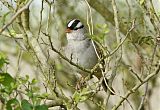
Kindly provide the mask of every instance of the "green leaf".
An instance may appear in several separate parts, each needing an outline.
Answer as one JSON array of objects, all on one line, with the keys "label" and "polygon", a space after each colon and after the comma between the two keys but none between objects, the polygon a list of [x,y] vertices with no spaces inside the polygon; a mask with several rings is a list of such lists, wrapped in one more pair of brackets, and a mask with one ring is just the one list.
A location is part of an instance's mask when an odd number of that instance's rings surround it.
[{"label": "green leaf", "polygon": [[1,55],[0,62],[0,68],[1,68],[5,65],[3,64],[8,64],[7,60],[3,57]]},{"label": "green leaf", "polygon": [[26,75],[25,77],[28,82],[29,79],[29,75]]},{"label": "green leaf", "polygon": [[35,85],[38,81],[34,78],[33,80],[32,78],[31,85]]},{"label": "green leaf", "polygon": [[15,82],[15,80],[10,74],[6,73],[0,73],[0,84],[1,84],[6,87],[11,88],[11,84],[14,84]]},{"label": "green leaf", "polygon": [[64,69],[63,68],[62,64],[56,63],[55,66],[56,66],[56,70],[60,71],[60,70]]},{"label": "green leaf", "polygon": [[44,93],[40,95],[42,96],[40,97],[46,98],[50,95],[48,93]]},{"label": "green leaf", "polygon": [[16,31],[12,29],[11,31],[10,29],[10,32],[12,36],[16,36]]},{"label": "green leaf", "polygon": [[89,88],[84,88],[79,92],[80,91],[75,91],[74,95],[73,93],[73,98],[76,103],[81,102],[82,102],[88,99],[92,92],[87,89]]},{"label": "green leaf", "polygon": [[102,24],[104,25],[97,24],[96,26],[100,31],[102,34],[105,34],[109,32],[109,28],[107,24]]},{"label": "green leaf", "polygon": [[14,98],[10,100],[9,100],[6,105],[6,109],[9,110],[20,110],[20,105],[18,100]]},{"label": "green leaf", "polygon": [[154,39],[150,36],[144,36],[146,37],[143,36],[139,38],[138,41],[139,46],[140,45],[144,44],[153,45],[153,40],[151,39]]},{"label": "green leaf", "polygon": [[102,43],[102,41],[103,41],[105,36],[102,34],[98,35],[91,35],[90,37],[92,40],[97,42]]},{"label": "green leaf", "polygon": [[35,108],[35,110],[48,110],[48,107],[45,105],[37,105]]},{"label": "green leaf", "polygon": [[83,88],[81,93],[81,97],[80,101],[82,102],[88,99],[92,92],[89,90],[87,89],[89,88]]},{"label": "green leaf", "polygon": [[80,93],[77,91],[75,91],[74,95],[73,93],[73,98],[76,103],[78,103],[80,99]]},{"label": "green leaf", "polygon": [[96,35],[91,35],[88,37],[95,41],[101,43],[103,43],[106,37],[107,37],[107,33],[110,31],[108,25],[106,24],[97,24],[96,26],[99,31]]},{"label": "green leaf", "polygon": [[12,12],[10,11],[8,12],[4,14],[3,13],[2,21],[0,22],[5,23],[7,16]]},{"label": "green leaf", "polygon": [[27,74],[25,77],[21,77],[16,80],[18,80],[20,84],[24,84],[24,85],[29,82],[29,76]]},{"label": "green leaf", "polygon": [[36,86],[33,86],[32,88],[32,92],[36,93],[37,91],[37,94],[40,90],[40,87]]},{"label": "green leaf", "polygon": [[25,99],[21,101],[22,110],[33,110],[33,106],[26,100]]},{"label": "green leaf", "polygon": [[30,98],[33,98],[33,92],[29,91],[31,90],[27,90],[26,89],[27,93],[26,95]]},{"label": "green leaf", "polygon": [[142,4],[146,1],[144,0],[139,0],[140,5],[144,5]]}]

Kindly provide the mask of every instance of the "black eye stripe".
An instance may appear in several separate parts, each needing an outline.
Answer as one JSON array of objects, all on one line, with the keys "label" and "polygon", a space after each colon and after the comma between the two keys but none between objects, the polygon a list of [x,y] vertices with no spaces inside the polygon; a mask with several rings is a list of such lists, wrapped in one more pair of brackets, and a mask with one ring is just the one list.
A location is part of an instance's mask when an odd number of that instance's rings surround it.
[{"label": "black eye stripe", "polygon": [[74,30],[80,29],[84,27],[83,25],[77,28],[74,28]]},{"label": "black eye stripe", "polygon": [[73,29],[75,28],[80,21],[79,20],[75,20],[71,26]]}]

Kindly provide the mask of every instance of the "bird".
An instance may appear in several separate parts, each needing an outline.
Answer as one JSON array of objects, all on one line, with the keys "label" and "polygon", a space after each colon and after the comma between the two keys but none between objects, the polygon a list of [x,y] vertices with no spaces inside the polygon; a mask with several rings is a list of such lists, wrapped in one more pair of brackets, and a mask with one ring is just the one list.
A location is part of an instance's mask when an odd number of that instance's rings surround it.
[{"label": "bird", "polygon": [[67,23],[67,28],[65,32],[66,32],[67,42],[68,40],[67,45],[65,49],[65,54],[67,58],[72,59],[73,62],[79,65],[84,68],[89,69],[93,68],[93,66],[97,63],[98,59],[96,53],[92,44],[91,39],[90,39],[85,35],[85,31],[84,26],[80,21],[81,20],[75,19],[71,20]]},{"label": "bird", "polygon": [[[98,57],[93,44],[91,39],[90,38],[86,36],[85,32],[85,28],[81,21],[78,19],[72,19],[67,23],[67,27],[65,31],[66,32],[67,44],[64,49],[65,56],[70,60],[73,62],[86,69],[91,69],[96,65],[98,61]],[[99,73],[95,74],[95,75],[99,80],[102,76],[100,71]],[[107,86],[106,86],[104,81],[103,80],[102,85],[105,91],[107,91]],[[85,76],[89,73],[82,72]]]}]

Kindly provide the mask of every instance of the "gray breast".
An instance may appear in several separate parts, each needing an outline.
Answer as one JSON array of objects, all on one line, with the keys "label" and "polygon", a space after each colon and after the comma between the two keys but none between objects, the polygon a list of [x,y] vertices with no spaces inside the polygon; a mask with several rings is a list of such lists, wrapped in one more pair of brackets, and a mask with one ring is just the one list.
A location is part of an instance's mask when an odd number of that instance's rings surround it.
[{"label": "gray breast", "polygon": [[67,57],[68,58],[74,62],[74,63],[78,64],[83,67],[88,69],[93,67],[97,62],[97,57],[95,51],[91,42],[89,39],[84,39],[86,40],[76,41],[72,41],[68,42],[68,44],[65,49],[65,53]]}]

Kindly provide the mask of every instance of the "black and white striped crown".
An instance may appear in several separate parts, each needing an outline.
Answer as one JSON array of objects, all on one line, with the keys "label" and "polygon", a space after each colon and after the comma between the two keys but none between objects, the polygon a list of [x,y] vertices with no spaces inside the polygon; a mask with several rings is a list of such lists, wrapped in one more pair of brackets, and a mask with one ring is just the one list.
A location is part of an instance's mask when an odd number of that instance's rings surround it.
[{"label": "black and white striped crown", "polygon": [[82,23],[79,21],[81,20],[75,19],[71,20],[67,23],[67,28],[71,29],[72,30],[76,30],[84,27]]}]

